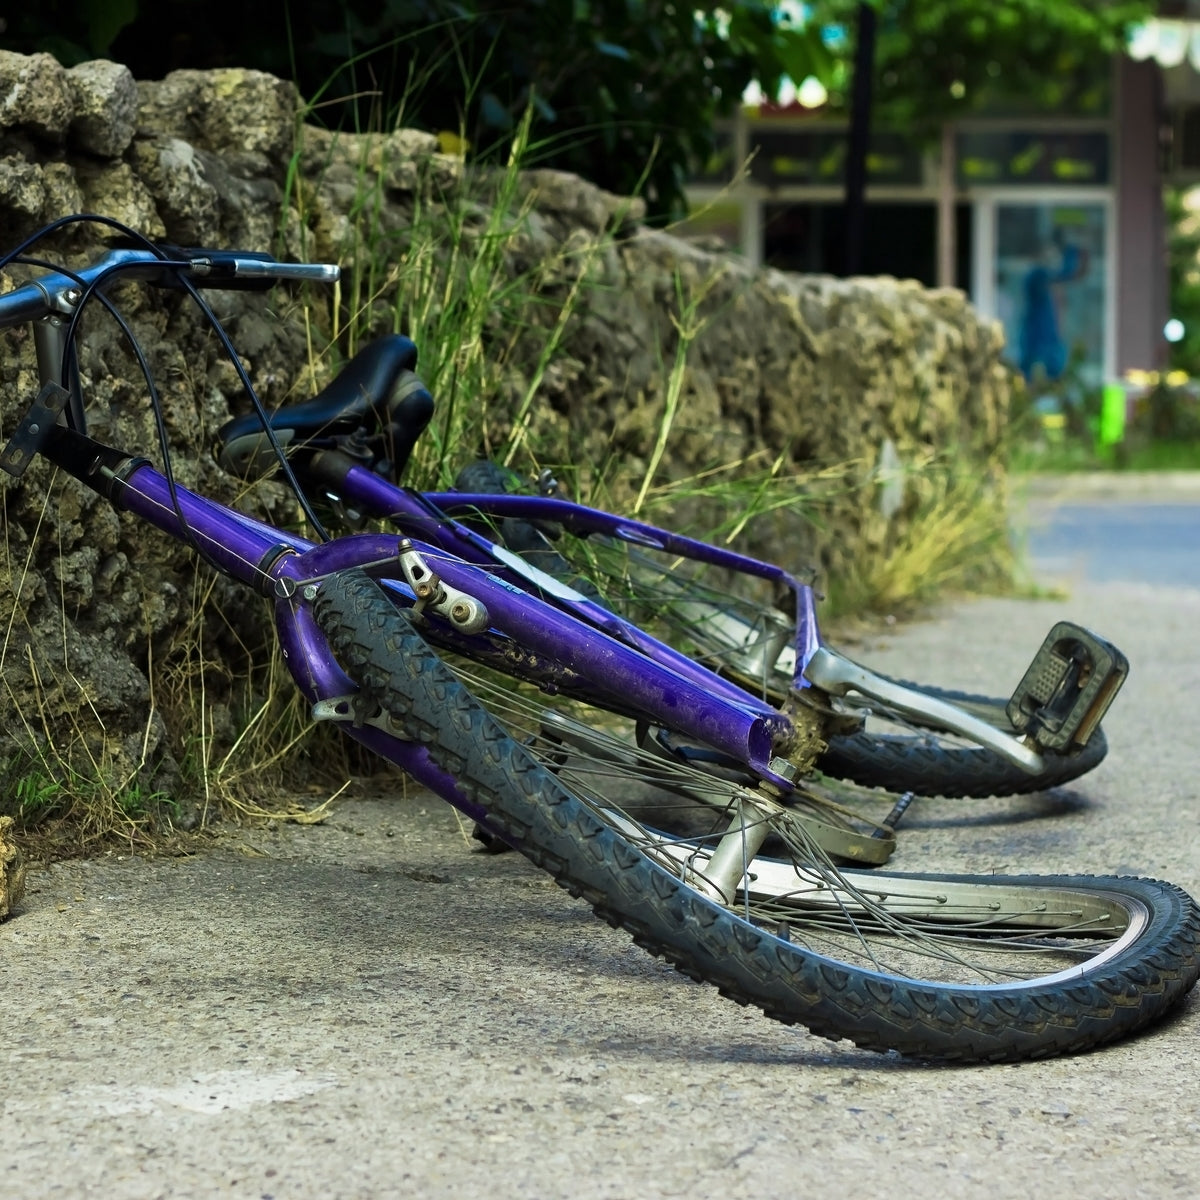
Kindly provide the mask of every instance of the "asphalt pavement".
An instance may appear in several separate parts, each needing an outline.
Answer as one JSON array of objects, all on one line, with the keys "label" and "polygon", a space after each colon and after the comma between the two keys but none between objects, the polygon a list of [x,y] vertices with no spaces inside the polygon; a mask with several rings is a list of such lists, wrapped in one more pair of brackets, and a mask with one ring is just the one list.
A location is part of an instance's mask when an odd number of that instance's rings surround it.
[{"label": "asphalt pavement", "polygon": [[[909,1063],[779,1026],[683,979],[609,929],[517,857],[478,854],[450,809],[413,791],[343,801],[323,826],[234,829],[211,854],[152,862],[115,853],[32,873],[23,910],[0,928],[0,972],[6,1000],[0,1175],[13,1197],[337,1197],[803,1197],[818,1191],[855,1197],[1196,1196],[1200,1174],[1200,997],[1150,1034],[1084,1057],[1012,1066],[948,1068]],[[1069,616],[1122,646],[1134,669],[1106,724],[1111,751],[1101,768],[1073,787],[1018,800],[917,802],[892,865],[902,870],[1125,872],[1170,878],[1200,896],[1197,759],[1200,700],[1200,580],[1192,571],[1200,519],[1200,490],[1124,498],[1039,493],[1028,501],[1033,573],[1055,599],[1000,598],[961,603],[850,647],[855,657],[889,673],[995,693],[1011,690],[1052,622]],[[1107,524],[1097,547],[1079,509]]]},{"label": "asphalt pavement", "polygon": [[1018,517],[1035,577],[1041,582],[1142,582],[1200,589],[1200,520],[1196,520],[1200,497],[1200,473],[1169,473],[1161,476],[1137,473],[1105,473],[1038,481],[1017,489],[1026,493]]}]

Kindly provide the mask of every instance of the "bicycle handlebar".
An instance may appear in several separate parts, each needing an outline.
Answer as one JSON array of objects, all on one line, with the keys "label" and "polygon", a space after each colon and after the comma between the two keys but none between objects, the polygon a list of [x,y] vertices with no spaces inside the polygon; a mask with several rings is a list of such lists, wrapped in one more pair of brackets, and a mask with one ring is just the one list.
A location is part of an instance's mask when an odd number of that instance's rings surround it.
[{"label": "bicycle handlebar", "polygon": [[200,286],[218,287],[226,289],[242,286],[265,286],[276,280],[307,280],[326,283],[336,282],[340,276],[340,267],[331,264],[291,263],[280,262],[266,254],[237,251],[186,250],[181,252],[171,247],[171,253],[182,253],[189,264],[189,277]]},{"label": "bicycle handlebar", "polygon": [[317,282],[334,282],[341,276],[337,265],[278,262],[267,254],[165,246],[160,248],[168,257],[147,249],[114,249],[93,264],[69,275],[53,271],[0,296],[0,328],[7,328],[52,315],[73,313],[82,289],[101,284],[110,276],[115,280],[138,279],[163,287],[178,287],[181,274],[196,286],[229,290],[266,288],[275,280],[311,280]]}]

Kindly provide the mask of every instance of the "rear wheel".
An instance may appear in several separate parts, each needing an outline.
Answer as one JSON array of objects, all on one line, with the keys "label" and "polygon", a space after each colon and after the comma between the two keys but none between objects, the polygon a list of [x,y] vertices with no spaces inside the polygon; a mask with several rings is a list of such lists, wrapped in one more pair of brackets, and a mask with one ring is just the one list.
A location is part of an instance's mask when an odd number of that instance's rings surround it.
[{"label": "rear wheel", "polygon": [[[607,604],[676,648],[738,682],[757,695],[781,701],[790,687],[795,658],[788,641],[791,621],[764,598],[742,598],[737,592],[750,581],[740,576],[712,582],[685,573],[683,564],[658,560],[647,548],[560,533],[555,537],[531,522],[505,517],[493,531],[511,549],[579,589],[581,578]],[[1032,793],[1067,784],[1097,767],[1108,751],[1104,731],[1097,728],[1083,748],[1068,754],[1045,752],[1043,770],[1030,774],[995,752],[952,732],[929,725],[919,726],[883,703],[850,696],[841,703],[862,720],[857,732],[831,736],[817,764],[823,773],[865,786],[924,796],[978,798]],[[1005,733],[1016,733],[1005,712],[1006,700],[895,680],[930,697],[960,705]],[[455,484],[461,491],[505,493],[520,490],[519,476],[491,462],[479,462],[464,468]]]},{"label": "rear wheel", "polygon": [[626,928],[641,945],[742,1003],[755,1003],[772,1017],[873,1049],[964,1060],[1020,1059],[1082,1050],[1127,1034],[1157,1019],[1184,996],[1196,980],[1200,916],[1189,896],[1169,884],[1135,879],[1021,878],[886,874],[840,868],[814,842],[805,816],[830,813],[818,803],[774,799],[689,757],[660,734],[651,749],[625,737],[606,712],[547,707],[547,697],[525,696],[510,682],[477,699],[415,630],[408,615],[362,572],[346,572],[323,582],[313,611],[341,664],[402,737],[420,740],[470,799],[488,809],[493,827],[612,924]]}]

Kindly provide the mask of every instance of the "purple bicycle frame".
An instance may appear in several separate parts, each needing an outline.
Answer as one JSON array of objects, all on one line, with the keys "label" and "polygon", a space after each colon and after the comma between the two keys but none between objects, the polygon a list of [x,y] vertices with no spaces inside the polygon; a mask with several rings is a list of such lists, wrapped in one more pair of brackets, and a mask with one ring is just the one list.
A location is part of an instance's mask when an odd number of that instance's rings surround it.
[{"label": "purple bicycle frame", "polygon": [[[555,523],[576,534],[594,533],[762,579],[788,588],[796,597],[795,668],[792,686],[801,689],[811,686],[802,673],[821,643],[812,588],[775,564],[768,563],[632,519],[558,498],[490,493],[423,493],[393,484],[366,468],[356,465],[348,468],[339,489],[342,499],[374,517],[394,521],[402,532],[438,545],[455,556],[505,572],[507,568],[492,542],[452,519],[455,510]],[[556,603],[613,635],[640,646],[648,655],[696,678],[696,665],[609,610],[582,596],[559,599]],[[711,683],[712,674],[700,667]]]},{"label": "purple bicycle frame", "polygon": [[[305,587],[337,571],[360,566],[385,583],[399,604],[412,604],[416,596],[402,579],[398,554],[409,546],[421,554],[447,584],[473,596],[487,608],[492,628],[548,656],[602,694],[731,756],[779,787],[791,786],[772,768],[773,747],[788,737],[791,723],[779,711],[642,634],[633,645],[592,626],[490,572],[486,566],[455,557],[436,545],[385,534],[358,534],[315,545],[176,485],[175,490],[154,466],[69,430],[59,429],[44,452],[48,458],[117,505],[197,550],[223,573],[273,598],[281,651],[290,672],[309,702],[349,698],[358,689],[338,665],[302,594]],[[459,791],[453,778],[436,766],[421,747],[369,726],[346,723],[345,732],[405,770],[474,819],[486,821],[486,814]]]}]

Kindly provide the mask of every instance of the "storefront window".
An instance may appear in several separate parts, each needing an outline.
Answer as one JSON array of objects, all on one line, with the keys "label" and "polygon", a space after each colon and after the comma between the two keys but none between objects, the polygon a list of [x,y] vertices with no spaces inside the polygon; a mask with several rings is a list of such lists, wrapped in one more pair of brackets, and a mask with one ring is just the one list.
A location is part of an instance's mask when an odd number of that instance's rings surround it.
[{"label": "storefront window", "polygon": [[956,140],[956,161],[959,186],[964,188],[1003,185],[1092,186],[1109,183],[1109,137],[1104,131],[1036,130],[977,131],[961,131]]},{"label": "storefront window", "polygon": [[1102,204],[1002,203],[996,204],[996,253],[995,262],[996,314],[1004,325],[1010,358],[1030,382],[1055,381],[1073,375],[1083,387],[1092,388],[1104,383],[1106,209]]},{"label": "storefront window", "polygon": [[[819,130],[771,127],[764,125],[751,127],[751,179],[768,187],[841,184],[845,176],[845,161],[848,150],[848,130],[844,128]],[[920,144],[893,132],[878,131],[872,134],[866,162],[868,180],[871,185],[920,185],[922,181],[922,153]]]},{"label": "storefront window", "polygon": [[[763,205],[763,262],[780,270],[837,275],[843,274],[846,239],[845,208],[842,202],[796,202]],[[871,203],[861,249],[861,273],[915,279],[927,286],[935,286],[937,271],[937,205],[927,201],[878,201]],[[972,217],[970,205],[956,205],[957,284],[965,289],[969,280],[972,239]]]}]

